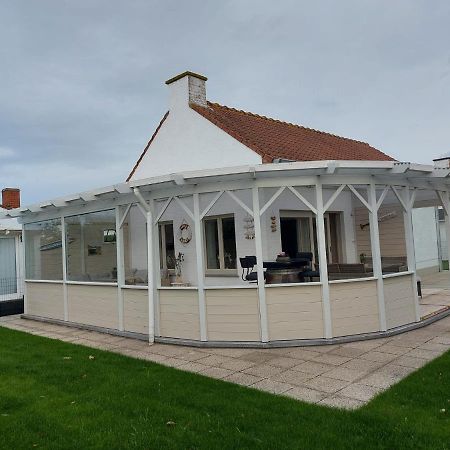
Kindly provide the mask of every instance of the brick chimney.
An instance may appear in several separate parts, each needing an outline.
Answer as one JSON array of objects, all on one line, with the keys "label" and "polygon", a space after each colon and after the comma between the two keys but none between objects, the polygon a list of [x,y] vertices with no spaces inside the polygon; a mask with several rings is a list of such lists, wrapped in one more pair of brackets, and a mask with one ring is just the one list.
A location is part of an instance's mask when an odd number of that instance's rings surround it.
[{"label": "brick chimney", "polygon": [[166,83],[169,87],[170,93],[170,110],[172,111],[181,108],[189,107],[189,104],[196,104],[205,107],[207,106],[206,93],[206,83],[207,79],[205,76],[188,71],[186,71],[166,81]]},{"label": "brick chimney", "polygon": [[2,191],[2,202],[0,206],[5,209],[12,209],[20,207],[20,189],[16,188],[4,188]]}]

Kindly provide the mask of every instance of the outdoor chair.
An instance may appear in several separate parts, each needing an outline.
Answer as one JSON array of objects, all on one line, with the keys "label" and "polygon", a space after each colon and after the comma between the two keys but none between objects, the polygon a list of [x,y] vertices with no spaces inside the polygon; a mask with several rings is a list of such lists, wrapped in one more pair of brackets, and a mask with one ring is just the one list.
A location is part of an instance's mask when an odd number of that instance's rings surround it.
[{"label": "outdoor chair", "polygon": [[296,258],[298,258],[307,259],[309,262],[308,266],[306,266],[304,270],[299,273],[300,278],[304,279],[309,278],[310,282],[312,282],[314,277],[315,278],[319,278],[320,277],[320,273],[318,270],[314,270],[312,266],[313,254],[312,252],[299,252],[296,254]]},{"label": "outdoor chair", "polygon": [[[239,258],[242,269],[242,273],[241,277],[244,281],[253,282],[257,282],[257,272],[253,270],[255,265],[256,265],[257,259],[256,261],[256,256],[247,256]],[[266,275],[264,271],[264,280],[266,277]]]}]

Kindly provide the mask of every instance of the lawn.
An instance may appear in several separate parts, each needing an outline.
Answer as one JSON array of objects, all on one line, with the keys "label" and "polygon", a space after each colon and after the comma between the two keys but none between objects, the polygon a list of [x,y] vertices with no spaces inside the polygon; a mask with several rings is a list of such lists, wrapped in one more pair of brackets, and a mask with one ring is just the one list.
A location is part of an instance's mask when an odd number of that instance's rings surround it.
[{"label": "lawn", "polygon": [[57,449],[128,448],[220,449],[355,448],[382,448],[391,449],[412,448],[443,449],[450,448],[450,353],[446,353],[357,411],[343,411],[304,403],[143,361],[18,332],[0,327],[0,448],[10,449],[33,448]]}]

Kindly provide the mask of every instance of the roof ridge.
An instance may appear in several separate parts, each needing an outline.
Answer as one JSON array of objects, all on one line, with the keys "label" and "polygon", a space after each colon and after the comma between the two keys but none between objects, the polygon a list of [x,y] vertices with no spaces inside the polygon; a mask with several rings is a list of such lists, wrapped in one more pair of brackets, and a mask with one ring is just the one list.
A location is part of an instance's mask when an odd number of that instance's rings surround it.
[{"label": "roof ridge", "polygon": [[216,102],[212,102],[208,101],[208,105],[214,105],[228,110],[233,111],[269,121],[279,123],[285,125],[291,126],[295,128],[311,131],[316,133],[325,135],[362,144],[367,145],[371,147],[369,143],[367,142],[351,138],[340,136],[332,133],[319,130],[301,125],[269,117],[251,112],[235,108],[220,104]]}]

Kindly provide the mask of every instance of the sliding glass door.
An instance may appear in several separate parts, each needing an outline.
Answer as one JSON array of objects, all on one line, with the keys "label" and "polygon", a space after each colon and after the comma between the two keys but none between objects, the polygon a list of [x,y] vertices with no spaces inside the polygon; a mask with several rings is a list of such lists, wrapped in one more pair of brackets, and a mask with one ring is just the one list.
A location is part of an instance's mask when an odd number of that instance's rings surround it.
[{"label": "sliding glass door", "polygon": [[[316,222],[316,216],[309,212],[297,211],[282,211],[280,214],[280,225],[282,250],[291,257],[295,257],[298,252],[309,252],[313,254],[313,262],[318,261]],[[338,226],[339,222],[339,213],[328,213],[324,215],[326,249],[328,262],[337,262],[339,259],[339,252],[340,246],[339,237],[340,235]]]}]

